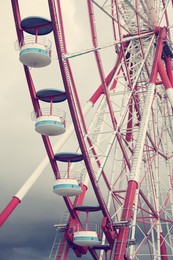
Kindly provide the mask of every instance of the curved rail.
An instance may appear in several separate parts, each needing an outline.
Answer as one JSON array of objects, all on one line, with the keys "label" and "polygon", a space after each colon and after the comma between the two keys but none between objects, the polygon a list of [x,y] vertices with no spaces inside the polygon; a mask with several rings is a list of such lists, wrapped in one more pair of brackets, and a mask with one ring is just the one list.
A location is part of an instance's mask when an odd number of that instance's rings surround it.
[{"label": "curved rail", "polygon": [[55,1],[51,0],[49,0],[49,4],[52,22],[53,22],[53,28],[56,46],[58,56],[62,75],[65,89],[67,94],[67,97],[71,113],[73,120],[75,131],[76,131],[80,147],[84,157],[84,159],[89,176],[99,203],[104,216],[108,219],[110,223],[112,222],[104,200],[102,194],[100,190],[100,188],[97,183],[96,177],[91,164],[90,159],[85,143],[82,132],[82,128],[79,120],[77,110],[72,92],[72,88],[76,88],[74,86],[74,81],[72,77],[70,65],[69,66],[68,60],[63,60],[63,56],[65,53],[66,46],[64,36],[62,19],[61,12],[60,2],[58,0],[57,3],[57,11],[56,8]]}]

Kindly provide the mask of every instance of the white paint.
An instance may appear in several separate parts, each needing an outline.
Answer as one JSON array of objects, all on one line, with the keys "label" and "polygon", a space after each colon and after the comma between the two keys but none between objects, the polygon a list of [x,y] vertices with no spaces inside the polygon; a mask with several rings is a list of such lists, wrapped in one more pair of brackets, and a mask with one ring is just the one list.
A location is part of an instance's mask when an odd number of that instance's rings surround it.
[{"label": "white paint", "polygon": [[20,58],[19,58],[21,62],[25,65],[30,67],[39,68],[47,66],[51,63],[51,59],[50,54],[47,49],[46,46],[43,45],[38,43],[33,43],[31,44],[27,44],[23,46],[22,47],[20,51]]},{"label": "white paint", "polygon": [[153,0],[145,0],[145,1],[147,8],[148,19],[150,23],[153,27],[158,25],[159,19],[159,1]]},{"label": "white paint", "polygon": [[78,232],[74,232],[74,236],[73,241],[74,243],[80,246],[95,246],[101,244],[101,241],[99,239],[96,231],[76,231]]},{"label": "white paint", "polygon": [[37,132],[43,135],[52,136],[60,135],[64,133],[65,131],[65,126],[60,117],[50,115],[48,116],[41,116],[36,119],[35,130]]},{"label": "white paint", "polygon": [[53,192],[57,194],[57,195],[64,196],[74,196],[79,195],[82,191],[81,187],[80,187],[78,182],[77,179],[73,179],[68,178],[64,179],[61,179],[55,180],[53,187]]},{"label": "white paint", "polygon": [[138,134],[135,150],[133,155],[132,168],[129,176],[129,180],[133,180],[139,183],[141,170],[141,165],[143,157],[143,152],[145,141],[146,134],[149,120],[151,112],[151,108],[154,95],[155,85],[154,83],[150,83],[149,85],[148,83],[148,91],[147,91],[145,103],[143,108],[143,112],[140,124],[140,128]]},{"label": "white paint", "polygon": [[173,88],[169,88],[165,90],[167,91],[166,92],[172,107],[173,107]]}]

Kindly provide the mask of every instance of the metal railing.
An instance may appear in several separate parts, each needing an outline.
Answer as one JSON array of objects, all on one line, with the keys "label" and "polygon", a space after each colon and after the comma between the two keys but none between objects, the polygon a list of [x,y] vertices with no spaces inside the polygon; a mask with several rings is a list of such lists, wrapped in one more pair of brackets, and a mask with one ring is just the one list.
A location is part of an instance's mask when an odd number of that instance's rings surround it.
[{"label": "metal railing", "polygon": [[40,108],[38,112],[33,111],[31,114],[31,117],[32,121],[36,121],[37,118],[43,116],[55,116],[60,118],[62,123],[66,122],[65,121],[66,115],[65,111],[57,108],[53,108],[51,109],[50,107],[46,107],[44,108]]},{"label": "metal railing", "polygon": [[14,43],[15,47],[15,50],[20,51],[23,46],[31,44],[40,44],[44,46],[49,53],[50,54],[51,52],[52,44],[50,40],[45,37],[37,37],[37,38],[34,36],[27,36],[24,38],[24,42],[22,43],[21,44],[18,40]]},{"label": "metal railing", "polygon": [[93,231],[97,233],[99,236],[101,233],[101,229],[99,225],[95,223],[82,223],[82,227],[80,224],[75,225],[73,228],[74,232],[85,231]]},{"label": "metal railing", "polygon": [[[73,171],[70,171],[69,176],[70,179],[75,179],[79,182],[77,183],[80,183],[84,181],[84,176],[85,178],[84,174],[80,174],[79,172],[75,171],[71,170]],[[60,171],[61,177],[63,179],[67,178],[68,174],[67,171]]]}]

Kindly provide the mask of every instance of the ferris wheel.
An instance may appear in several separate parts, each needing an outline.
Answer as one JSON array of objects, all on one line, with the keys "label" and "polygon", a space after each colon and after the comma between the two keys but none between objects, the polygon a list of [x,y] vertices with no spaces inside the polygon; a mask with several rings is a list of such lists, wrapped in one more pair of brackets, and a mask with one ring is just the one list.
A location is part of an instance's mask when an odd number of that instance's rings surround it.
[{"label": "ferris wheel", "polygon": [[[38,16],[32,16],[21,19],[19,5],[17,0],[11,0],[12,4],[18,38],[20,61],[23,65],[34,110],[35,129],[42,137],[55,178],[52,191],[64,200],[67,213],[63,215],[61,223],[56,223],[57,236],[54,242],[50,256],[55,259],[68,259],[70,249],[74,251],[76,257],[82,257],[89,253],[91,259],[110,259],[114,260],[133,259],[156,259],[167,260],[173,258],[173,110],[173,83],[172,68],[173,48],[171,40],[171,24],[169,24],[170,11],[172,7],[172,1],[136,0],[99,0],[73,1],[76,5],[76,21],[84,30],[81,41],[74,36],[73,29],[65,14],[68,7],[64,1],[48,0],[51,20]],[[37,91],[34,85],[31,68],[40,70],[51,63],[51,44],[55,45],[58,57],[57,68],[59,66],[64,89],[42,89]],[[40,169],[21,189],[14,197],[2,214],[3,222],[19,203],[41,173]],[[67,102],[72,124],[66,121],[66,113],[60,108],[63,102]],[[53,147],[51,138],[57,138],[57,145]],[[54,37],[54,43],[50,43],[49,36],[52,32]],[[66,150],[62,150],[71,138],[71,143]],[[42,164],[46,165],[48,159]]]}]

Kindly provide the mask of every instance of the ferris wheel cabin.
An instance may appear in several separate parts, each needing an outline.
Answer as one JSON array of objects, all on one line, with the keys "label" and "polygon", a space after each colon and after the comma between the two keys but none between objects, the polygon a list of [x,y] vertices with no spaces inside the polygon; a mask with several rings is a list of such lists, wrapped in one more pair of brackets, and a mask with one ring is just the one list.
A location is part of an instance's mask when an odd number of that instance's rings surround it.
[{"label": "ferris wheel cabin", "polygon": [[85,230],[79,225],[77,226],[75,232],[74,230],[73,242],[77,245],[81,246],[90,247],[97,246],[101,244],[100,236],[98,226],[99,225],[95,224],[88,223],[88,220],[89,212],[95,212],[100,210],[100,207],[98,206],[77,206],[73,208],[76,209],[74,210],[86,212],[86,221]]},{"label": "ferris wheel cabin", "polygon": [[65,132],[65,113],[63,110],[53,107],[53,103],[58,103],[62,102],[66,100],[66,94],[64,91],[53,89],[45,89],[37,91],[36,96],[38,99],[44,102],[50,103],[50,107],[40,108],[39,112],[35,116],[35,122],[36,120],[35,127],[35,131],[43,135],[52,136],[54,136],[62,134]]},{"label": "ferris wheel cabin", "polygon": [[65,179],[59,179],[55,181],[53,186],[53,190],[57,195],[64,196],[75,196],[79,195],[82,191],[80,185],[79,187],[79,183],[77,179],[73,179],[67,178]]},{"label": "ferris wheel cabin", "polygon": [[79,184],[79,179],[81,178],[71,178],[70,175],[70,163],[72,163],[79,162],[83,160],[83,158],[82,154],[72,153],[56,153],[54,157],[57,161],[66,162],[68,163],[68,169],[65,178],[57,179],[55,181],[53,187],[53,192],[61,196],[75,196],[79,195],[82,191],[81,187]]},{"label": "ferris wheel cabin", "polygon": [[26,18],[21,21],[21,28],[27,33],[31,35],[29,36],[24,38],[24,39],[23,43],[20,43],[20,60],[24,65],[35,68],[39,68],[47,66],[51,63],[51,42],[47,39],[44,37],[39,37],[50,33],[52,30],[52,22],[47,19],[40,17],[35,16],[31,16]]}]

